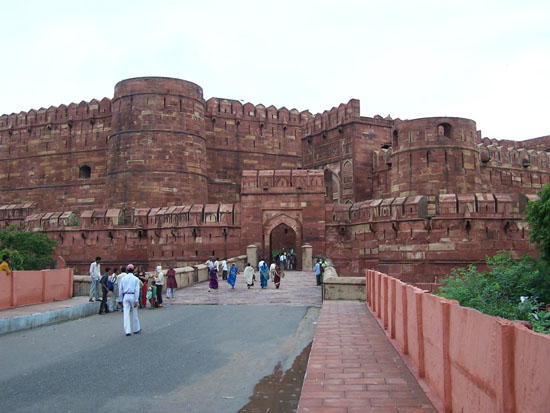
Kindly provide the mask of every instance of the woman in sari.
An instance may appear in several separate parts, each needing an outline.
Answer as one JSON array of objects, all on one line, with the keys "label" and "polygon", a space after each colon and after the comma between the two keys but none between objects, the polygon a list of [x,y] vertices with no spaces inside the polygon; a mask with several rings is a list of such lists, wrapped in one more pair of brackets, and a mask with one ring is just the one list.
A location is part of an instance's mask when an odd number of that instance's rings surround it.
[{"label": "woman in sari", "polygon": [[210,279],[209,283],[209,287],[208,291],[215,290],[213,291],[218,292],[218,285],[217,272],[215,268],[216,267],[213,267],[209,269],[209,275]]},{"label": "woman in sari", "polygon": [[234,289],[238,272],[238,268],[234,263],[230,266],[229,270],[229,274],[227,277],[227,282],[231,285],[232,289]]},{"label": "woman in sari", "polygon": [[166,274],[167,278],[167,283],[166,298],[169,299],[176,299],[175,294],[177,287],[176,272],[172,265],[170,267]]},{"label": "woman in sari", "polygon": [[281,278],[284,277],[284,273],[282,268],[278,265],[277,265],[275,269],[273,277],[273,281],[276,287],[276,289],[279,289]]},{"label": "woman in sari", "polygon": [[247,263],[247,265],[244,270],[244,276],[248,289],[254,285],[254,270],[250,264],[251,263]]},{"label": "woman in sari", "polygon": [[267,283],[270,277],[269,274],[269,269],[266,263],[264,262],[263,262],[261,267],[260,268],[260,274],[261,288],[263,289],[267,287]]}]

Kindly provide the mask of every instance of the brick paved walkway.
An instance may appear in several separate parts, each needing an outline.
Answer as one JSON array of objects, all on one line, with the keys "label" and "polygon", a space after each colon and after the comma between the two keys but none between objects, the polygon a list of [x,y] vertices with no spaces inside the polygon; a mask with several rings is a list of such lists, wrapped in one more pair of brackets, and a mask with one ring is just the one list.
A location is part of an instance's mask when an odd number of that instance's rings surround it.
[{"label": "brick paved walkway", "polygon": [[360,412],[437,412],[420,386],[390,342],[375,319],[366,308],[364,303],[353,301],[325,301],[322,307],[299,404],[298,413],[325,412],[343,413]]},{"label": "brick paved walkway", "polygon": [[252,288],[248,289],[242,273],[238,274],[235,289],[231,289],[230,285],[220,277],[218,292],[208,292],[208,282],[201,283],[182,289],[178,289],[174,300],[164,300],[167,304],[204,305],[223,305],[227,304],[236,305],[287,305],[320,307],[322,303],[321,287],[316,285],[316,279],[313,272],[285,271],[285,277],[281,280],[280,288],[276,289],[271,280],[268,281],[268,288],[260,289],[259,274],[256,270],[256,282]]}]

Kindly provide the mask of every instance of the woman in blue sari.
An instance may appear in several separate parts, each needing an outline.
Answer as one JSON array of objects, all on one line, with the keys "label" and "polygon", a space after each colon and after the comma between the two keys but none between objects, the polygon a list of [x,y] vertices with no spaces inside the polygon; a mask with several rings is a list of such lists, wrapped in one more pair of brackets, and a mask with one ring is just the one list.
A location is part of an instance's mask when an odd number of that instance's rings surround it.
[{"label": "woman in blue sari", "polygon": [[269,269],[266,263],[264,261],[262,265],[260,268],[260,276],[261,288],[263,289],[267,287],[267,283],[270,277],[269,274]]},{"label": "woman in blue sari", "polygon": [[238,272],[238,267],[234,264],[233,263],[229,269],[229,274],[227,278],[227,282],[231,285],[232,289],[234,289],[237,276]]},{"label": "woman in blue sari", "polygon": [[214,266],[209,270],[209,275],[210,279],[209,284],[209,290],[207,291],[215,290],[213,291],[218,292],[218,284],[217,273]]}]

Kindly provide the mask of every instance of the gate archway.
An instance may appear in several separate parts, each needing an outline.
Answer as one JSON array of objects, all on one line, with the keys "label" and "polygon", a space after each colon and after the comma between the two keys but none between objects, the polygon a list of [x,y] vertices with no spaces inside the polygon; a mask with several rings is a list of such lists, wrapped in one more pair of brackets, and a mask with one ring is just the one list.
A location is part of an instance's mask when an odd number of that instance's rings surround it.
[{"label": "gate archway", "polygon": [[265,258],[271,258],[274,251],[281,251],[283,247],[288,252],[293,248],[296,258],[296,269],[301,271],[301,243],[302,235],[301,226],[296,220],[285,215],[278,215],[266,223],[264,227],[264,236],[263,251],[267,253]]}]

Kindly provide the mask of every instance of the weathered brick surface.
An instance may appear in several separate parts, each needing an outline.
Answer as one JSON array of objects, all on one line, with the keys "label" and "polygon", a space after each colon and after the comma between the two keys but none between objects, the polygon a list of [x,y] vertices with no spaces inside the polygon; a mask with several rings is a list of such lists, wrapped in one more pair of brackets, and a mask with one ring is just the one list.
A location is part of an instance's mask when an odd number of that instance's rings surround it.
[{"label": "weathered brick surface", "polygon": [[210,255],[221,256],[244,252],[247,245],[257,244],[263,256],[290,243],[300,253],[299,246],[310,242],[314,254],[332,257],[340,275],[362,275],[365,268],[374,268],[429,289],[435,288],[441,275],[503,249],[532,253],[526,226],[521,219],[527,201],[550,180],[550,136],[519,142],[483,138],[472,120],[453,117],[428,118],[409,120],[360,116],[360,102],[355,99],[319,114],[221,98],[204,99],[201,86],[179,79],[149,77],[124,80],[117,84],[112,98],[0,116],[0,219],[0,227],[18,223],[46,233],[60,241],[60,250],[70,264],[80,266],[99,254],[115,262],[131,260],[152,265],[156,262],[171,263],[202,262]]}]

